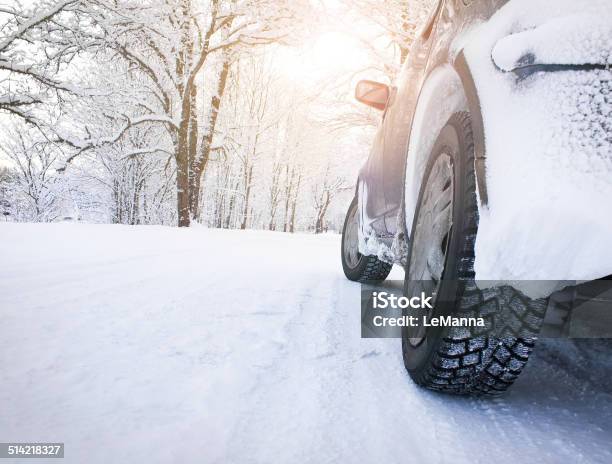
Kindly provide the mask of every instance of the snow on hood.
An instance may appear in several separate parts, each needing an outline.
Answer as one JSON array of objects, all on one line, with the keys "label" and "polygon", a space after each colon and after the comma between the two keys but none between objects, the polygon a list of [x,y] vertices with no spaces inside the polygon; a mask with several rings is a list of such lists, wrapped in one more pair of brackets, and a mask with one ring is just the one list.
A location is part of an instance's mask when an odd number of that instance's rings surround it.
[{"label": "snow on hood", "polygon": [[502,70],[509,71],[522,66],[536,64],[555,64],[570,65],[593,64],[612,64],[612,19],[606,15],[581,14],[565,16],[553,19],[535,28],[509,35],[499,40],[492,51],[492,57],[496,65]]},{"label": "snow on hood", "polygon": [[[511,282],[531,297],[543,297],[557,289],[555,281],[545,291],[541,285],[538,292],[515,282],[531,280],[591,280],[612,275],[612,70],[539,72],[520,80],[515,74],[501,71],[495,64],[492,57],[504,68],[511,68],[529,50],[540,60],[569,63],[595,59],[610,63],[610,32],[608,24],[612,24],[612,2],[608,0],[511,0],[488,21],[478,26],[460,40],[476,83],[483,114],[487,153],[486,170],[489,204],[481,208],[475,267],[477,280]],[[560,38],[563,27],[567,33],[567,38]]]}]

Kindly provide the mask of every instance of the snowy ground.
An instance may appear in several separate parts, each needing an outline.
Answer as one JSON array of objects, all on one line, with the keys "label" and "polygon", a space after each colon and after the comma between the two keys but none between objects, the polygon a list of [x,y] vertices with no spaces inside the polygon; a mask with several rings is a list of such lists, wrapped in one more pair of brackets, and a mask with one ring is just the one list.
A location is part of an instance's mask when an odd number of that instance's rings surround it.
[{"label": "snowy ground", "polygon": [[288,236],[283,234],[111,226],[0,224],[0,442],[21,441],[66,442],[65,462],[76,463],[366,463],[433,463],[612,462],[612,345],[601,342],[585,344],[543,341],[524,375],[508,395],[496,401],[443,396],[416,388],[403,370],[398,340],[360,340],[359,286],[345,281],[339,263],[339,237]]}]

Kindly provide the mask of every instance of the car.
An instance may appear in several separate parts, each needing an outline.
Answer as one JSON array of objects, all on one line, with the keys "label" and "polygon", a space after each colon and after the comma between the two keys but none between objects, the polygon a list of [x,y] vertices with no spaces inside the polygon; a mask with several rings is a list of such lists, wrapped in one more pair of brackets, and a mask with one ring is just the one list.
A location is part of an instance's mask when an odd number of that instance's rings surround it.
[{"label": "car", "polygon": [[407,327],[401,330],[404,365],[416,384],[447,393],[497,395],[507,390],[519,376],[533,350],[551,296],[575,281],[592,281],[612,275],[611,225],[609,200],[612,196],[612,52],[612,4],[607,0],[559,0],[552,9],[546,0],[439,0],[414,44],[393,86],[369,80],[357,83],[356,99],[383,114],[369,157],[359,174],[354,198],[348,210],[342,236],[342,267],[347,278],[360,283],[385,281],[394,264],[405,267],[404,295],[426,292],[437,296],[429,317],[454,315],[485,317],[488,329],[468,327]]}]

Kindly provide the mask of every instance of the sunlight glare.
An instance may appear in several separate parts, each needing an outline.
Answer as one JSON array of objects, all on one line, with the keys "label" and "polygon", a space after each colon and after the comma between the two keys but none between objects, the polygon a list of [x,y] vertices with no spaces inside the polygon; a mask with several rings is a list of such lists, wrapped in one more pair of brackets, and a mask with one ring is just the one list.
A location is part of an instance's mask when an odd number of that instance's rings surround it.
[{"label": "sunlight glare", "polygon": [[312,82],[337,79],[360,70],[368,64],[368,57],[357,39],[341,32],[329,31],[320,34],[310,41],[296,48],[286,47],[279,53],[279,72],[288,79],[305,84]]}]

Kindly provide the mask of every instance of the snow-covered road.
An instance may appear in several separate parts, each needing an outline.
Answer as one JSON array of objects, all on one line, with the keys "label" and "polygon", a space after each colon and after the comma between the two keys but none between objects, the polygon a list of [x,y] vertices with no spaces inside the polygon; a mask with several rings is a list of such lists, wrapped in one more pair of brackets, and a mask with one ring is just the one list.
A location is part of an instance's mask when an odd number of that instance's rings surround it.
[{"label": "snow-covered road", "polygon": [[525,374],[506,397],[494,400],[442,396],[416,387],[404,372],[398,340],[361,340],[360,335],[359,286],[345,281],[339,263],[339,237],[266,233],[64,224],[46,225],[0,224],[0,442],[25,441],[65,442],[65,462],[76,463],[388,463],[612,463],[612,344],[601,342],[581,343],[542,341]]}]

